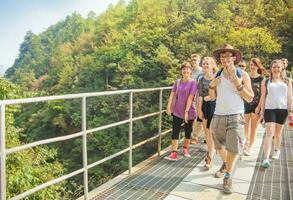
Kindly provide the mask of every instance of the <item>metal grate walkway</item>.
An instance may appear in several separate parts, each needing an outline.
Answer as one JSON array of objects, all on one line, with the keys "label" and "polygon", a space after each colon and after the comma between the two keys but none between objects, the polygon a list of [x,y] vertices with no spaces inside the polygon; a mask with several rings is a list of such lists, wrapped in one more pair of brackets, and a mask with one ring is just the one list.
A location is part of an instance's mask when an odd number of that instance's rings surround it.
[{"label": "metal grate walkway", "polygon": [[[279,160],[273,160],[271,167],[265,170],[260,166],[263,159],[263,150],[261,145],[256,163],[254,167],[247,171],[247,167],[243,172],[253,174],[252,178],[248,180],[248,185],[245,193],[239,193],[239,187],[244,187],[246,182],[238,177],[235,183],[238,188],[238,193],[230,196],[222,194],[222,183],[217,183],[218,179],[212,178],[214,171],[202,174],[194,180],[195,174],[204,172],[194,172],[189,181],[185,177],[192,172],[205,157],[206,152],[202,151],[203,145],[192,146],[191,151],[191,158],[181,158],[178,162],[173,162],[162,159],[166,154],[159,157],[131,175],[95,196],[91,200],[96,200],[105,199],[109,200],[116,199],[127,200],[147,199],[151,200],[156,199],[163,199],[170,196],[171,199],[177,198],[182,199],[206,199],[203,197],[211,197],[209,199],[228,199],[229,196],[233,199],[262,200],[293,200],[293,130],[286,126],[283,133],[283,140],[281,148],[281,155]],[[246,161],[249,166],[251,161],[245,160],[241,162],[245,168]],[[205,186],[197,182],[201,180],[205,180]],[[175,189],[180,183],[182,187]],[[213,187],[220,185],[219,189]]]},{"label": "metal grate walkway", "polygon": [[[206,152],[201,150],[202,146],[198,145],[195,146],[191,145],[190,154],[193,155],[189,158],[185,158],[179,154],[180,158],[177,162],[167,161],[162,158],[168,154],[162,155],[155,160],[133,174],[94,197],[93,196],[92,200],[108,199],[106,200],[116,199],[127,200],[134,199],[132,200],[143,199],[164,199],[184,178],[194,167],[204,159]],[[182,152],[180,148],[178,152]]]},{"label": "metal grate walkway", "polygon": [[247,200],[289,200],[293,199],[293,137],[293,131],[289,126],[285,126],[283,134],[283,139],[281,147],[281,154],[279,160],[273,160],[271,167],[265,170],[260,166],[263,159],[263,152],[261,148],[257,161],[254,172],[253,178],[250,185],[249,192],[247,196]]}]

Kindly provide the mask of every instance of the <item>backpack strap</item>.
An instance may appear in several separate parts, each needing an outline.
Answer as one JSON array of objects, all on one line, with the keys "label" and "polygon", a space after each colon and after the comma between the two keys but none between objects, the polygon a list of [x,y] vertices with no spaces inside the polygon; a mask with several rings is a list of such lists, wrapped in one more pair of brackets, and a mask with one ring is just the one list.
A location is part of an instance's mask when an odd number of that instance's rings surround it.
[{"label": "backpack strap", "polygon": [[[241,73],[242,73],[240,68],[238,66],[236,69],[236,74],[238,78],[241,78]],[[215,78],[219,77],[223,71],[223,68],[222,68],[216,73]]]},{"label": "backpack strap", "polygon": [[237,78],[241,78],[241,74],[242,72],[240,68],[238,66],[236,69],[236,75],[239,77]]},{"label": "backpack strap", "polygon": [[284,80],[287,85],[289,84],[290,80],[290,78],[289,77],[285,77],[285,79]]},{"label": "backpack strap", "polygon": [[222,68],[216,73],[215,78],[216,78],[220,76],[223,70],[223,68]]},{"label": "backpack strap", "polygon": [[290,71],[286,70],[286,74],[287,78],[292,79],[292,75]]}]

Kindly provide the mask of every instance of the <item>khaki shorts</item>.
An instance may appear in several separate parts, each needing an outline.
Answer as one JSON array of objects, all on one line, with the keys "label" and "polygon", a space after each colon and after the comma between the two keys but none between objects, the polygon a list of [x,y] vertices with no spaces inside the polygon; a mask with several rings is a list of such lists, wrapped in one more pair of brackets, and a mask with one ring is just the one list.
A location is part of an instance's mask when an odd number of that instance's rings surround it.
[{"label": "khaki shorts", "polygon": [[226,150],[236,154],[238,154],[242,153],[245,141],[244,128],[244,121],[243,114],[236,114],[232,115],[214,115],[211,122],[211,129],[214,141],[215,147],[215,149],[220,150],[224,145],[226,149]]}]

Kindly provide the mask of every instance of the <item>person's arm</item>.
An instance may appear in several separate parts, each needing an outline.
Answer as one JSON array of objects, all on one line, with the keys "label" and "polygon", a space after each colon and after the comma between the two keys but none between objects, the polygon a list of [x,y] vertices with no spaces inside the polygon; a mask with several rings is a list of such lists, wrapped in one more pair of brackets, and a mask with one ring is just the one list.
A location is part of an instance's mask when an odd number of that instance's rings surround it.
[{"label": "person's arm", "polygon": [[188,113],[190,108],[192,104],[194,99],[194,95],[192,94],[191,93],[188,97],[185,110],[185,117],[184,118],[186,123],[188,123]]},{"label": "person's arm", "polygon": [[293,110],[292,99],[292,84],[291,79],[287,80],[289,81],[288,84],[288,111],[289,115],[292,115]]},{"label": "person's arm", "polygon": [[197,97],[198,91],[198,84],[194,80],[191,84],[191,86],[189,92],[188,98],[186,104],[185,110],[184,113],[185,113],[184,115],[184,119],[187,124],[188,122],[188,113],[194,101]]},{"label": "person's arm", "polygon": [[171,112],[172,101],[175,94],[176,93],[172,91],[169,97],[167,107],[167,111],[166,111],[168,115],[171,115],[172,110]]},{"label": "person's arm", "polygon": [[202,107],[204,91],[203,82],[203,78],[199,80],[198,83],[198,93],[197,97],[196,106],[197,113],[199,118],[202,119],[203,114],[202,113]]},{"label": "person's arm", "polygon": [[202,110],[203,98],[204,97],[200,96],[197,98],[197,109],[198,117],[201,119],[203,119],[203,114]]},{"label": "person's arm", "polygon": [[248,76],[247,72],[242,71],[242,78],[237,78],[239,77],[235,74],[237,73],[233,73],[231,79],[233,83],[238,91],[241,97],[248,103],[252,101],[254,96],[254,93],[251,86],[251,81],[249,75]]},{"label": "person's arm", "polygon": [[177,96],[177,92],[179,85],[180,81],[179,83],[180,80],[176,80],[174,84],[173,85],[168,101],[166,113],[169,115],[171,115],[172,111],[172,102],[175,96],[176,94]]},{"label": "person's arm", "polygon": [[266,93],[267,92],[266,87],[266,79],[264,79],[261,84],[261,91],[260,106],[260,117],[262,120],[263,116],[265,107]]}]

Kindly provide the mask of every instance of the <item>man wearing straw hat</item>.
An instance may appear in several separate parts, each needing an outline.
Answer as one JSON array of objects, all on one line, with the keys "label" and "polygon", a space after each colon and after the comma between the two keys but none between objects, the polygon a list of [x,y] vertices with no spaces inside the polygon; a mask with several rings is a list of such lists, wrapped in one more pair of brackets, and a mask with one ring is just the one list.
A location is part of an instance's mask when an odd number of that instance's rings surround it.
[{"label": "man wearing straw hat", "polygon": [[209,90],[210,96],[214,99],[216,99],[216,106],[213,118],[211,124],[211,129],[213,136],[215,147],[218,151],[223,161],[223,164],[219,170],[215,173],[215,177],[220,178],[224,176],[223,185],[224,192],[230,194],[233,192],[231,175],[234,169],[238,156],[242,151],[244,140],[244,122],[243,118],[244,110],[244,103],[243,99],[248,102],[252,101],[254,95],[251,86],[249,75],[244,71],[235,67],[242,59],[242,54],[239,50],[235,49],[229,44],[225,44],[223,48],[218,49],[213,52],[214,57],[223,67],[216,75],[214,80],[210,82]]}]

